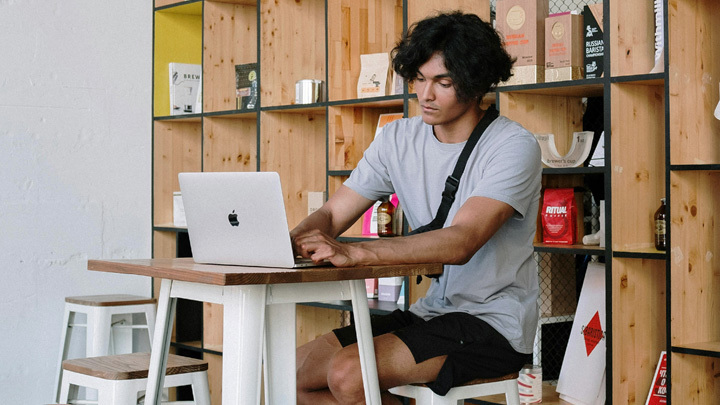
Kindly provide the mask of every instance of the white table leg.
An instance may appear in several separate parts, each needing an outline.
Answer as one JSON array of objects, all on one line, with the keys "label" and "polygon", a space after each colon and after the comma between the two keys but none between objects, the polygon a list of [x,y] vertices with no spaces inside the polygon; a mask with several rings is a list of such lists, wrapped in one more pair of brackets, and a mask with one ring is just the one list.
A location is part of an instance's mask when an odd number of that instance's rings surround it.
[{"label": "white table leg", "polygon": [[381,401],[374,348],[364,280],[350,280],[350,287],[354,319],[356,326],[356,330],[363,382],[366,401],[366,404],[375,404],[380,405]]},{"label": "white table leg", "polygon": [[296,331],[296,305],[292,303],[268,305],[266,309],[265,352],[264,356],[265,364],[264,370],[265,376],[265,402],[269,404],[296,404],[296,348],[297,344]]},{"label": "white table leg", "polygon": [[172,280],[164,279],[162,281],[157,304],[158,306],[154,333],[152,343],[151,355],[146,393],[146,405],[157,405],[161,403],[163,391],[163,385],[169,349],[177,299],[171,297]]},{"label": "white table leg", "polygon": [[246,404],[260,404],[260,393],[262,353],[262,342],[264,330],[267,285],[247,285],[243,286],[225,287],[224,306],[223,345],[222,405]]}]

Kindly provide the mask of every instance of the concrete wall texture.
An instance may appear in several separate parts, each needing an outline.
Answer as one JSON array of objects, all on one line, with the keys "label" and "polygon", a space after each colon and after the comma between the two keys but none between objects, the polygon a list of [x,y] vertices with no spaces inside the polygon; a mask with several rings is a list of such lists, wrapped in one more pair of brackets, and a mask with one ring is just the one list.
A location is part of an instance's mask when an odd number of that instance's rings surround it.
[{"label": "concrete wall texture", "polygon": [[78,0],[0,0],[0,193],[0,364],[0,402],[11,404],[40,404],[52,402],[54,373],[59,352],[63,306],[65,296],[111,293],[151,294],[151,284],[148,278],[97,273],[86,270],[87,259],[147,258],[151,253],[151,125],[152,1]]}]

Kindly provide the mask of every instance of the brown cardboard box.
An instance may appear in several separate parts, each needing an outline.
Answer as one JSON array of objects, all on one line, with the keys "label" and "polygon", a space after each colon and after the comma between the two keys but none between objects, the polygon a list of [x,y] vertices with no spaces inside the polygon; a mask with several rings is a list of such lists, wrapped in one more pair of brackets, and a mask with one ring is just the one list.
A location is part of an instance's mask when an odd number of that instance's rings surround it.
[{"label": "brown cardboard box", "polygon": [[583,16],[568,12],[550,15],[545,21],[545,82],[582,79],[584,75],[584,55]]},{"label": "brown cardboard box", "polygon": [[540,316],[545,317],[564,316],[571,315],[575,312],[577,304],[576,285],[576,272],[575,255],[570,255],[541,252],[537,252],[536,260],[538,260],[540,291]]},{"label": "brown cardboard box", "polygon": [[548,14],[548,0],[497,0],[496,7],[496,28],[501,34],[507,50],[509,54],[517,59],[513,68],[513,75],[504,85],[514,85],[544,82],[544,60],[545,56],[544,35],[544,22]]}]

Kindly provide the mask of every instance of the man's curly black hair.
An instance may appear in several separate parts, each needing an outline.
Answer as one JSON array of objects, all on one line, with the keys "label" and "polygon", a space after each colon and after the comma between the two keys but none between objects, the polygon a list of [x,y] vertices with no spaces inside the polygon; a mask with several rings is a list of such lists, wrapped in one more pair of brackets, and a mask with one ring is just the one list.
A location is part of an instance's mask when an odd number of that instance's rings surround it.
[{"label": "man's curly black hair", "polygon": [[439,52],[444,58],[445,65],[456,89],[458,100],[467,101],[477,98],[479,100],[499,83],[507,80],[512,76],[511,69],[515,59],[508,54],[503,45],[501,37],[495,29],[476,15],[453,11],[432,16],[413,24],[403,36],[392,51],[392,62],[394,70],[404,79],[411,81],[416,78],[420,67],[431,58],[434,53]]}]

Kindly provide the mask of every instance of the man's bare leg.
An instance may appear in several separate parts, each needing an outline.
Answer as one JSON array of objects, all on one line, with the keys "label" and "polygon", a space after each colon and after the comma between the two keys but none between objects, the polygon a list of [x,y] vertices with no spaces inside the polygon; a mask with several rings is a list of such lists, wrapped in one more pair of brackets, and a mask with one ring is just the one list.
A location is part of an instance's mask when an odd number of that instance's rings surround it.
[{"label": "man's bare leg", "polygon": [[[334,334],[328,333],[298,349],[297,368],[298,403],[318,405],[325,404],[343,404],[364,403],[364,394],[358,350],[356,343],[342,348]],[[430,382],[435,380],[446,356],[441,356],[416,364],[410,350],[398,337],[392,334],[385,334],[374,339],[379,381],[384,404],[400,403],[396,398],[387,392],[389,388],[410,383]]]}]

